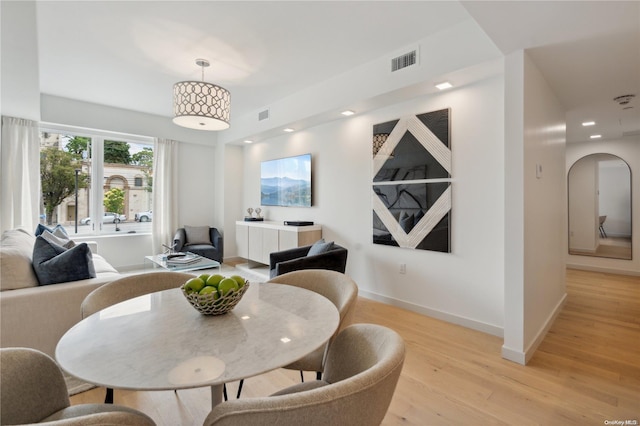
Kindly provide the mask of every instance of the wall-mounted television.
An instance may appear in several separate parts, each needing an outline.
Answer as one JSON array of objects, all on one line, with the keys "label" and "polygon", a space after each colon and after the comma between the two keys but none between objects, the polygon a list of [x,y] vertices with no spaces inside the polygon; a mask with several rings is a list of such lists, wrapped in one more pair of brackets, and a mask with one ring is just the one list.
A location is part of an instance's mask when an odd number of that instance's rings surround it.
[{"label": "wall-mounted television", "polygon": [[301,155],[265,161],[261,161],[261,183],[260,187],[261,191],[261,205],[268,206],[311,207],[312,203],[311,160],[311,153]]}]

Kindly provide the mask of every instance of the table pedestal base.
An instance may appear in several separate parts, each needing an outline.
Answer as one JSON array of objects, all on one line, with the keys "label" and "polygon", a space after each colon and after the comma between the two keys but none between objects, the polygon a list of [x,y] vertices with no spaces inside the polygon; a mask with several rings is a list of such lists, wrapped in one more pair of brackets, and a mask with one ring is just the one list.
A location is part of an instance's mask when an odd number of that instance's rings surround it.
[{"label": "table pedestal base", "polygon": [[211,403],[212,409],[217,405],[222,402],[223,398],[223,390],[224,384],[219,384],[221,385],[212,385],[211,388]]}]

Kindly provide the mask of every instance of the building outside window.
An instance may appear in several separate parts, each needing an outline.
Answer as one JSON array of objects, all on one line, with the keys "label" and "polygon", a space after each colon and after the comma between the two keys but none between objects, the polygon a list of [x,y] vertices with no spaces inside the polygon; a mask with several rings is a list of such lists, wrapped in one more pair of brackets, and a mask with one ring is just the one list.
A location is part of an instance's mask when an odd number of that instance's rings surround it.
[{"label": "building outside window", "polygon": [[70,235],[144,233],[151,233],[151,223],[134,221],[137,213],[151,211],[153,198],[153,139],[143,137],[123,137],[116,134],[84,132],[75,129],[71,132],[53,125],[53,129],[42,129],[40,142],[41,172],[41,192],[40,222],[49,226],[62,225]]}]

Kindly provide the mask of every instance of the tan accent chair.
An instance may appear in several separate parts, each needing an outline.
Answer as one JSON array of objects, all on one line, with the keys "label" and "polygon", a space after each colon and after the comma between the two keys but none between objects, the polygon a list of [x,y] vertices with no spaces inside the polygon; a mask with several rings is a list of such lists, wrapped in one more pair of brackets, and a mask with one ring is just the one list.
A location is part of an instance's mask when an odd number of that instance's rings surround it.
[{"label": "tan accent chair", "polygon": [[0,352],[0,425],[15,425],[36,424],[77,426],[108,425],[151,426],[156,423],[149,417],[141,412],[127,407],[110,404],[84,404],[71,406],[63,374],[54,360],[42,352],[28,348],[2,348]]},{"label": "tan accent chair", "polygon": [[82,318],[85,318],[103,309],[126,300],[151,293],[179,287],[189,279],[195,276],[185,273],[163,271],[129,276],[118,279],[104,285],[94,290],[86,296],[81,305]]},{"label": "tan accent chair", "polygon": [[271,279],[268,283],[285,284],[307,289],[323,296],[330,300],[338,309],[340,317],[339,327],[327,344],[284,368],[303,371],[315,371],[319,379],[323,370],[325,352],[333,339],[341,330],[350,325],[353,321],[358,292],[358,288],[355,282],[348,276],[342,273],[331,270],[312,269],[295,271],[284,274]]},{"label": "tan accent chair", "polygon": [[[162,272],[154,272],[143,274],[133,275],[118,279],[104,285],[94,290],[86,296],[81,305],[81,311],[83,319],[101,310],[113,305],[129,299],[159,291],[167,290],[179,287],[195,275],[185,273],[164,271]],[[105,399],[105,403],[113,403],[113,389],[107,387]]]},{"label": "tan accent chair", "polygon": [[323,380],[297,384],[267,397],[239,399],[221,403],[214,408],[205,419],[204,426],[247,426],[262,425],[294,426],[337,425],[362,426],[379,425],[385,417],[399,378],[405,357],[405,343],[395,331],[379,325],[369,324],[355,324],[343,330],[335,339],[328,351]]}]

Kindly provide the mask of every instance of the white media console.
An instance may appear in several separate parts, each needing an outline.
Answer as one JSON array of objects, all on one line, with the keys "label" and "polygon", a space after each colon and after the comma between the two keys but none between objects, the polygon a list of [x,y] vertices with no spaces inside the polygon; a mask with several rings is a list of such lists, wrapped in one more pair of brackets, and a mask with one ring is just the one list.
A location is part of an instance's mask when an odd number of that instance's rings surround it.
[{"label": "white media console", "polygon": [[249,262],[248,267],[255,268],[269,264],[269,257],[270,253],[312,244],[322,238],[322,229],[321,225],[295,226],[285,225],[281,222],[269,221],[236,221],[236,244],[238,252],[238,256],[247,259]]}]

